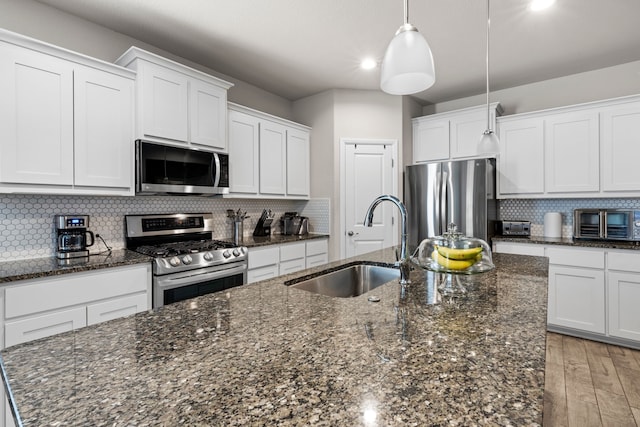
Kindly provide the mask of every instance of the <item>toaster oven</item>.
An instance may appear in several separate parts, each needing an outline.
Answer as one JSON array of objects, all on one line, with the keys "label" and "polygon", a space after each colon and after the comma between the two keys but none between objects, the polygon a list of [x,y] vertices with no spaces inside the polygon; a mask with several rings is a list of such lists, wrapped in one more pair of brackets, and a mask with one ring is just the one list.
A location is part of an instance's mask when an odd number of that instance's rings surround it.
[{"label": "toaster oven", "polygon": [[574,238],[579,239],[605,240],[624,241],[640,241],[640,210],[616,209],[575,209],[573,217]]}]

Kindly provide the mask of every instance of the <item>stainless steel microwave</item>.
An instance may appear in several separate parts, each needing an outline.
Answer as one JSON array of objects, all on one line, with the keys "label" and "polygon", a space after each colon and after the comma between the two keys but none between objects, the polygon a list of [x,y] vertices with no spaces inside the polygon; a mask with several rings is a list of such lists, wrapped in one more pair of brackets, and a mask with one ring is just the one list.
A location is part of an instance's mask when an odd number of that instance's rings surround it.
[{"label": "stainless steel microwave", "polygon": [[574,238],[582,239],[603,240],[636,241],[640,241],[640,210],[616,209],[576,209],[574,212],[573,224],[574,232]]},{"label": "stainless steel microwave", "polygon": [[196,195],[212,195],[227,194],[229,190],[229,162],[227,154],[198,150],[190,148],[173,146],[141,140],[136,140],[136,194],[173,194]]}]

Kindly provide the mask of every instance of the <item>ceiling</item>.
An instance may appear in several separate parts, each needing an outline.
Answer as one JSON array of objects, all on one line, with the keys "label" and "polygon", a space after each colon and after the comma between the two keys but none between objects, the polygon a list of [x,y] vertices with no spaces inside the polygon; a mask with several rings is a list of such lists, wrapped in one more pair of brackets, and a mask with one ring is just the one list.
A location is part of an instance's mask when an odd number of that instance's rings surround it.
[{"label": "ceiling", "polygon": [[[379,69],[363,71],[358,64],[366,55],[381,61],[387,45],[403,20],[403,0],[43,0],[38,1],[140,40],[293,101],[332,88],[378,90],[379,86]],[[640,0],[558,0],[552,8],[538,13],[528,12],[526,0],[491,0],[491,89],[496,90],[633,61],[640,60]],[[409,0],[409,20],[426,38],[432,49],[436,72],[436,85],[414,96],[424,105],[485,93],[486,3],[482,0]]]}]

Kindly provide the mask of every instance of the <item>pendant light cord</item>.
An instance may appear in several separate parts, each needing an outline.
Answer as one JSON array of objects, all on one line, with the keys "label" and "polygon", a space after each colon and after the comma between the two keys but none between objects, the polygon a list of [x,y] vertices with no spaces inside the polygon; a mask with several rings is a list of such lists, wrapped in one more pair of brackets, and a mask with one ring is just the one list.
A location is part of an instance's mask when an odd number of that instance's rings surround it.
[{"label": "pendant light cord", "polygon": [[489,94],[489,47],[490,41],[489,43],[490,21],[490,0],[487,0],[487,22],[486,41],[487,45],[486,46],[486,93],[487,115],[487,130],[490,130],[490,117]]},{"label": "pendant light cord", "polygon": [[408,0],[404,0],[404,23],[405,25],[409,23],[408,16]]}]

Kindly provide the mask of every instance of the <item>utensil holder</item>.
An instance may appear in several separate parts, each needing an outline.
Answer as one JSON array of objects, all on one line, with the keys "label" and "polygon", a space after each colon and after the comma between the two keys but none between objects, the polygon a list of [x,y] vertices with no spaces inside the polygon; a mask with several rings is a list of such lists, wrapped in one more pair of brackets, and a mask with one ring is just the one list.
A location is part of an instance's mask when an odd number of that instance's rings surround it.
[{"label": "utensil holder", "polygon": [[239,221],[234,221],[233,224],[233,239],[236,244],[243,241],[243,221],[241,220]]}]

